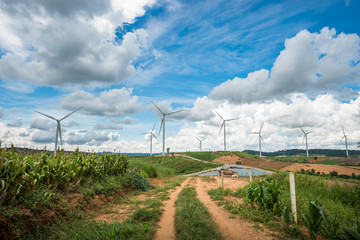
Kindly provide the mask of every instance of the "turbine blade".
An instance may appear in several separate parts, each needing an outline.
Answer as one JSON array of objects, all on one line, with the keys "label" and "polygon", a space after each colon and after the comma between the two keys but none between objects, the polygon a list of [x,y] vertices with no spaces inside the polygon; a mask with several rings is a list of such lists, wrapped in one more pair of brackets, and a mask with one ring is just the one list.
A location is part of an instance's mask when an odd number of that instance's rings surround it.
[{"label": "turbine blade", "polygon": [[251,132],[251,134],[260,134],[260,132]]},{"label": "turbine blade", "polygon": [[51,116],[40,112],[36,110],[33,110],[36,112],[47,117],[57,121],[57,119]]},{"label": "turbine blade", "polygon": [[61,121],[65,119],[74,113],[82,108],[83,108],[83,106],[75,110],[61,119],[58,121]]},{"label": "turbine blade", "polygon": [[345,137],[344,135],[341,140],[338,142],[341,142]]},{"label": "turbine blade", "polygon": [[222,124],[220,129],[219,134],[220,135],[222,129],[225,123],[225,119]]},{"label": "turbine blade", "polygon": [[300,128],[304,134],[306,134],[302,127],[300,127]]},{"label": "turbine blade", "polygon": [[195,137],[197,140],[201,142],[201,140],[197,137]]},{"label": "turbine blade", "polygon": [[165,115],[164,114],[160,108],[152,101],[152,102],[155,106],[161,113],[161,114]]},{"label": "turbine blade", "polygon": [[343,133],[345,137],[345,132],[343,126],[342,128],[343,132]]},{"label": "turbine blade", "polygon": [[156,123],[155,121],[154,127],[153,125],[152,131],[155,129]]},{"label": "turbine blade", "polygon": [[216,114],[223,120],[225,119],[214,109],[213,112],[214,110]]},{"label": "turbine blade", "polygon": [[152,133],[151,133],[154,138],[159,142],[158,138]]},{"label": "turbine blade", "polygon": [[259,131],[260,134],[261,131],[263,127],[264,123],[264,122],[263,122]]},{"label": "turbine blade", "polygon": [[259,133],[260,139],[261,139],[263,143],[265,143],[261,135]]},{"label": "turbine blade", "polygon": [[58,122],[58,128],[60,139],[61,147],[62,145],[62,139],[61,130],[60,119]]},{"label": "turbine blade", "polygon": [[304,144],[305,136],[307,135],[304,135],[303,139],[302,144]]},{"label": "turbine blade", "polygon": [[164,115],[161,121],[161,123],[159,131],[159,135],[160,135],[164,121],[165,115]]},{"label": "turbine blade", "polygon": [[200,141],[202,141],[206,140],[206,138],[205,138]]},{"label": "turbine blade", "polygon": [[235,120],[240,118],[234,118],[225,120],[226,121],[230,121]]},{"label": "turbine blade", "polygon": [[169,115],[180,112],[185,111],[185,109],[181,109],[183,110],[180,110],[172,112],[171,112],[164,115]]}]

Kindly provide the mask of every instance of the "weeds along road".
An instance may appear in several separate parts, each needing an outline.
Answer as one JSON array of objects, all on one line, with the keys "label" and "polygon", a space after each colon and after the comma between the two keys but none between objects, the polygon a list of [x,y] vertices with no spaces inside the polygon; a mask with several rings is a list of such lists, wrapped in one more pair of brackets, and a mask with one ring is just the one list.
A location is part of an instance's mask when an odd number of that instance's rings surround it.
[{"label": "weeds along road", "polygon": [[[209,211],[214,221],[218,225],[222,238],[223,239],[236,240],[247,239],[260,239],[264,240],[269,239],[275,239],[271,235],[271,231],[267,230],[257,230],[247,222],[230,213],[221,206],[219,206],[212,200],[208,194],[208,190],[216,188],[220,186],[220,179],[218,179],[214,182],[203,181],[200,177],[189,177],[174,191],[170,193],[170,199],[164,202],[165,206],[164,211],[159,222],[159,228],[155,236],[155,240],[162,240],[175,239],[175,206],[174,206],[179,194],[185,186],[189,185],[194,187],[197,193],[197,197],[205,206]],[[245,186],[248,181],[240,181],[233,179],[229,179],[229,184],[236,185],[237,188]],[[230,187],[234,188],[235,186]]]}]

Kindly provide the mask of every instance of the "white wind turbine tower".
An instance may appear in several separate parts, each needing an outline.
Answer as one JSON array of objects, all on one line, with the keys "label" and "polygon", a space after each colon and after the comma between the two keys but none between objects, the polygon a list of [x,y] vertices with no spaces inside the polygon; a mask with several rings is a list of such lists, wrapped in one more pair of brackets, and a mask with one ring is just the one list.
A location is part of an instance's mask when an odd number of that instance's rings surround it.
[{"label": "white wind turbine tower", "polygon": [[164,113],[154,102],[152,102],[155,106],[160,112],[162,114],[162,118],[160,128],[159,135],[161,131],[161,127],[163,127],[163,156],[165,156],[165,118],[168,114],[169,115],[183,111],[185,110],[180,110],[168,113]]},{"label": "white wind turbine tower", "polygon": [[346,135],[343,127],[342,126],[343,134],[343,138],[339,141],[341,142],[344,138],[346,149],[346,157],[348,158],[349,157],[348,150],[347,142],[348,138],[347,140],[347,135]]},{"label": "white wind turbine tower", "polygon": [[308,148],[308,141],[307,136],[310,132],[311,133],[311,131],[309,132],[305,132],[301,126],[300,128],[302,131],[304,135],[303,139],[303,143],[305,138],[306,142],[306,153],[307,157],[309,157]]},{"label": "white wind turbine tower", "polygon": [[207,138],[201,139],[200,139],[196,137],[195,138],[199,141],[200,145],[200,152],[202,152],[202,141],[203,141]]},{"label": "white wind turbine tower", "polygon": [[156,123],[155,123],[151,131],[149,131],[145,133],[142,134],[150,134],[150,156],[152,156],[152,142],[153,136],[158,142],[158,140],[154,134],[154,130]]},{"label": "white wind turbine tower", "polygon": [[43,115],[56,121],[57,123],[56,135],[55,144],[55,148],[54,155],[56,155],[58,150],[57,148],[58,142],[58,137],[60,137],[60,142],[62,146],[62,142],[61,127],[60,122],[68,117],[74,113],[82,108],[83,107],[80,107],[64,117],[60,119],[57,119],[51,116],[40,112],[35,110],[38,113]]},{"label": "white wind turbine tower", "polygon": [[263,129],[264,122],[263,122],[259,131],[260,132],[252,132],[252,134],[258,134],[259,138],[259,156],[261,159],[262,155],[261,146],[261,140],[264,144],[264,141],[261,134],[262,127]]},{"label": "white wind turbine tower", "polygon": [[230,121],[238,119],[238,118],[229,119],[225,119],[215,110],[214,110],[216,113],[223,121],[220,129],[219,134],[221,133],[222,128],[224,128],[224,151],[226,151],[226,132],[225,123],[228,121]]}]

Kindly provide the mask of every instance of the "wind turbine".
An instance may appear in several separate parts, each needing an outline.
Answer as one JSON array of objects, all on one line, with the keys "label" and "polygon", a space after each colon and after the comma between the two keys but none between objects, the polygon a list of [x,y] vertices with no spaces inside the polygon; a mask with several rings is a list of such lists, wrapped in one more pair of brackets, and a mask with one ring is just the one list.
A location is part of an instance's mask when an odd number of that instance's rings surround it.
[{"label": "wind turbine", "polygon": [[57,119],[51,116],[40,112],[35,110],[35,112],[36,112],[47,117],[52,119],[56,121],[57,123],[56,135],[55,144],[55,148],[54,155],[58,154],[57,153],[58,137],[60,137],[60,142],[62,146],[62,142],[61,127],[60,122],[68,117],[74,113],[82,108],[83,107],[80,107],[64,117],[60,119]]},{"label": "wind turbine", "polygon": [[159,135],[161,131],[161,127],[163,127],[163,156],[165,156],[165,117],[169,115],[183,111],[185,110],[180,110],[171,112],[169,113],[165,113],[153,102],[152,102],[155,106],[160,112],[162,114],[162,118],[159,132]]},{"label": "wind turbine", "polygon": [[303,144],[304,142],[304,138],[306,141],[306,153],[307,157],[309,157],[308,148],[308,143],[307,136],[310,132],[311,133],[311,131],[309,132],[305,132],[303,129],[303,128],[300,127],[300,128],[302,131],[304,135],[303,140]]},{"label": "wind turbine", "polygon": [[200,152],[202,152],[202,141],[203,141],[207,138],[201,139],[200,139],[196,137],[195,138],[199,141],[200,145]]},{"label": "wind turbine", "polygon": [[259,154],[260,152],[259,156],[260,158],[262,157],[261,146],[261,142],[262,140],[264,144],[264,141],[261,135],[261,131],[263,127],[264,123],[265,122],[263,122],[259,131],[260,132],[252,132],[252,134],[258,134],[259,138]]},{"label": "wind turbine", "polygon": [[225,123],[228,121],[230,121],[238,119],[238,118],[229,119],[225,119],[215,110],[214,110],[219,117],[223,120],[219,133],[219,136],[223,127],[224,129],[224,151],[226,151],[226,132]]},{"label": "wind turbine", "polygon": [[348,152],[347,139],[347,135],[346,135],[343,127],[342,126],[343,134],[343,138],[339,141],[341,142],[344,138],[346,149],[346,157],[348,158],[349,157]]},{"label": "wind turbine", "polygon": [[151,131],[149,131],[145,133],[142,134],[150,134],[150,156],[152,156],[152,140],[153,136],[158,142],[158,140],[154,134],[154,130],[156,123],[155,123]]}]

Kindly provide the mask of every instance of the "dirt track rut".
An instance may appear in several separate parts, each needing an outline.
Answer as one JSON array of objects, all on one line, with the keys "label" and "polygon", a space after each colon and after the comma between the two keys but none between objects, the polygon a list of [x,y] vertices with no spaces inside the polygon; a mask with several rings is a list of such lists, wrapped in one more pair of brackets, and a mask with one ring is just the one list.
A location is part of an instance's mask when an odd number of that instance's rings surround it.
[{"label": "dirt track rut", "polygon": [[[210,184],[199,178],[188,178],[174,191],[170,195],[170,199],[164,202],[165,205],[163,213],[159,223],[160,228],[158,230],[155,236],[155,240],[171,240],[175,239],[175,207],[174,205],[177,198],[182,189],[188,184],[195,187],[198,199],[207,207],[219,229],[221,233],[222,238],[228,240],[239,240],[258,239],[265,240],[274,238],[270,236],[271,232],[267,230],[257,230],[247,222],[231,214],[222,207],[217,205],[216,202],[212,201],[207,191],[213,188],[214,184]],[[241,186],[247,183],[240,183]]]}]

